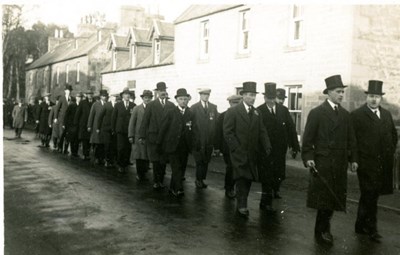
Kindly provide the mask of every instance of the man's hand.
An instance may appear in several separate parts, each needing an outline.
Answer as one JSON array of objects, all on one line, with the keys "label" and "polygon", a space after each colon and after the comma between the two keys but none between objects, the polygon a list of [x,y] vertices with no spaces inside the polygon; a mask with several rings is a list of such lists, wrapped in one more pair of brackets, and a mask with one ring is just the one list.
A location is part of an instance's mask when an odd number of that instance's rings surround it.
[{"label": "man's hand", "polygon": [[292,149],[291,155],[293,159],[296,159],[298,152],[299,151],[293,150]]},{"label": "man's hand", "polygon": [[352,162],[351,165],[351,170],[352,172],[356,172],[358,168],[358,163],[356,162]]},{"label": "man's hand", "polygon": [[215,149],[214,148],[213,153],[215,156],[219,156],[220,154],[220,150],[219,149]]},{"label": "man's hand", "polygon": [[63,125],[62,128],[65,129],[65,125]]},{"label": "man's hand", "polygon": [[316,167],[315,166],[315,164],[314,160],[308,160],[306,163],[307,167],[312,168]]},{"label": "man's hand", "polygon": [[144,145],[145,143],[145,139],[143,138],[139,138],[139,140],[137,140],[141,143],[140,144]]},{"label": "man's hand", "polygon": [[88,132],[91,132],[91,128],[89,126],[87,129]]},{"label": "man's hand", "polygon": [[57,119],[54,119],[54,120],[55,125],[58,121]]},{"label": "man's hand", "polygon": [[134,138],[133,137],[129,137],[129,142],[132,144],[134,144]]},{"label": "man's hand", "polygon": [[36,124],[39,124],[39,120],[36,120]]},{"label": "man's hand", "polygon": [[97,128],[96,133],[100,133],[100,130],[98,129]]}]

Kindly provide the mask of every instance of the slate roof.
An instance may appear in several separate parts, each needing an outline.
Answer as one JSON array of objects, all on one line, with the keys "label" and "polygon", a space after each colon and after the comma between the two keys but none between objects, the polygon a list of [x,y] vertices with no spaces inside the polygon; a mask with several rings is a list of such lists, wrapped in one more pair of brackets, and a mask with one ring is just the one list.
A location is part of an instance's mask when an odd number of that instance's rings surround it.
[{"label": "slate roof", "polygon": [[192,5],[187,8],[174,22],[174,24],[178,24],[181,23],[206,16],[231,9],[243,6],[243,4],[239,4],[241,5]]}]

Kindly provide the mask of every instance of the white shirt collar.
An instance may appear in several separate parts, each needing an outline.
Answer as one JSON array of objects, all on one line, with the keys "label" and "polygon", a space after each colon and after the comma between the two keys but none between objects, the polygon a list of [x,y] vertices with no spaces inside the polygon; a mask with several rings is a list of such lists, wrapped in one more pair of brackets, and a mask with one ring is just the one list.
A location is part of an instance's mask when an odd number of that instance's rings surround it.
[{"label": "white shirt collar", "polygon": [[376,113],[379,118],[380,116],[380,111],[379,107],[375,109],[371,108],[367,105],[368,108],[375,114],[376,111],[378,113]]},{"label": "white shirt collar", "polygon": [[166,100],[167,99],[163,99],[159,98],[161,104],[162,104],[164,100],[164,105]]},{"label": "white shirt collar", "polygon": [[247,113],[249,113],[249,107],[253,108],[252,107],[252,106],[247,105],[244,101],[243,104],[245,108]]},{"label": "white shirt collar", "polygon": [[186,109],[187,108],[183,108],[178,105],[178,108],[179,110],[184,112]]},{"label": "white shirt collar", "polygon": [[203,107],[204,109],[207,103],[208,106],[208,102],[202,101],[201,99],[201,103]]},{"label": "white shirt collar", "polygon": [[338,104],[333,103],[330,99],[327,99],[328,103],[329,103],[333,110],[335,110],[335,106],[338,107]]}]

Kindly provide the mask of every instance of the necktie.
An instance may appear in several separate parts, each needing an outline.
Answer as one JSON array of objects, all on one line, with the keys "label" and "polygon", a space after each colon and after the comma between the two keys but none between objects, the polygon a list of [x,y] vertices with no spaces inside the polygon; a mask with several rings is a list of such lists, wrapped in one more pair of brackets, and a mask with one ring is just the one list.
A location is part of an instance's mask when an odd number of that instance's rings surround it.
[{"label": "necktie", "polygon": [[335,112],[337,116],[338,114],[338,108],[335,104],[334,109]]},{"label": "necktie", "polygon": [[250,118],[253,116],[253,109],[250,105],[248,108],[248,114]]},{"label": "necktie", "polygon": [[209,103],[205,102],[205,111],[208,111],[208,104]]},{"label": "necktie", "polygon": [[184,110],[184,109],[181,109],[180,111],[183,116],[185,111]]},{"label": "necktie", "polygon": [[164,105],[164,99],[161,100],[162,107],[164,107],[165,103]]},{"label": "necktie", "polygon": [[377,110],[374,111],[374,112],[376,116],[380,119],[379,115]]},{"label": "necktie", "polygon": [[128,104],[126,102],[125,105],[126,111],[128,108]]},{"label": "necktie", "polygon": [[274,108],[271,108],[271,112],[275,117],[275,113]]}]

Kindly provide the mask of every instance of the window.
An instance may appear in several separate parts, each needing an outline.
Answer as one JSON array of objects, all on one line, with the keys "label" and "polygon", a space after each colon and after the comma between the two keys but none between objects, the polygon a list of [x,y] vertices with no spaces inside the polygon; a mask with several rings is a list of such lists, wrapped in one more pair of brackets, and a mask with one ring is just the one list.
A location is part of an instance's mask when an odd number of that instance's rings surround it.
[{"label": "window", "polygon": [[201,59],[205,59],[208,58],[209,48],[209,21],[203,21],[205,22],[201,22],[200,37],[200,57]]},{"label": "window", "polygon": [[302,85],[291,85],[286,87],[288,87],[288,107],[290,114],[292,117],[295,124],[296,130],[299,135],[301,134],[301,125],[302,105],[302,95],[301,88],[302,90]]},{"label": "window", "polygon": [[116,57],[117,53],[114,49],[112,52],[112,71],[115,71],[116,69],[117,55]]},{"label": "window", "polygon": [[248,16],[249,10],[245,10],[240,12],[240,19],[239,38],[239,52],[242,53],[247,53],[249,50],[249,20]]},{"label": "window", "polygon": [[56,69],[56,83],[58,86],[59,83],[60,69],[58,66]]},{"label": "window", "polygon": [[77,62],[76,67],[76,74],[77,72],[76,77],[76,83],[79,83],[80,81],[80,62]]},{"label": "window", "polygon": [[160,48],[161,44],[160,46],[160,42],[161,41],[157,40],[155,42],[155,49],[154,60],[154,64],[159,64],[160,60],[160,52],[161,50]]},{"label": "window", "polygon": [[39,70],[37,70],[36,75],[36,80],[35,81],[36,85],[39,85]]},{"label": "window", "polygon": [[303,7],[299,5],[293,5],[292,8],[291,13],[291,17],[289,33],[289,44],[293,45],[300,44],[304,42],[304,22],[303,11]]},{"label": "window", "polygon": [[131,55],[131,68],[134,68],[136,65],[136,59],[137,49],[136,45],[132,44],[130,49]]},{"label": "window", "polygon": [[243,91],[243,87],[236,87],[236,95],[241,95],[239,94]]},{"label": "window", "polygon": [[33,78],[33,71],[31,71],[30,74],[29,78],[29,82],[32,86]]},{"label": "window", "polygon": [[66,83],[70,82],[69,81],[68,77],[69,79],[69,66],[67,63],[66,68]]}]

